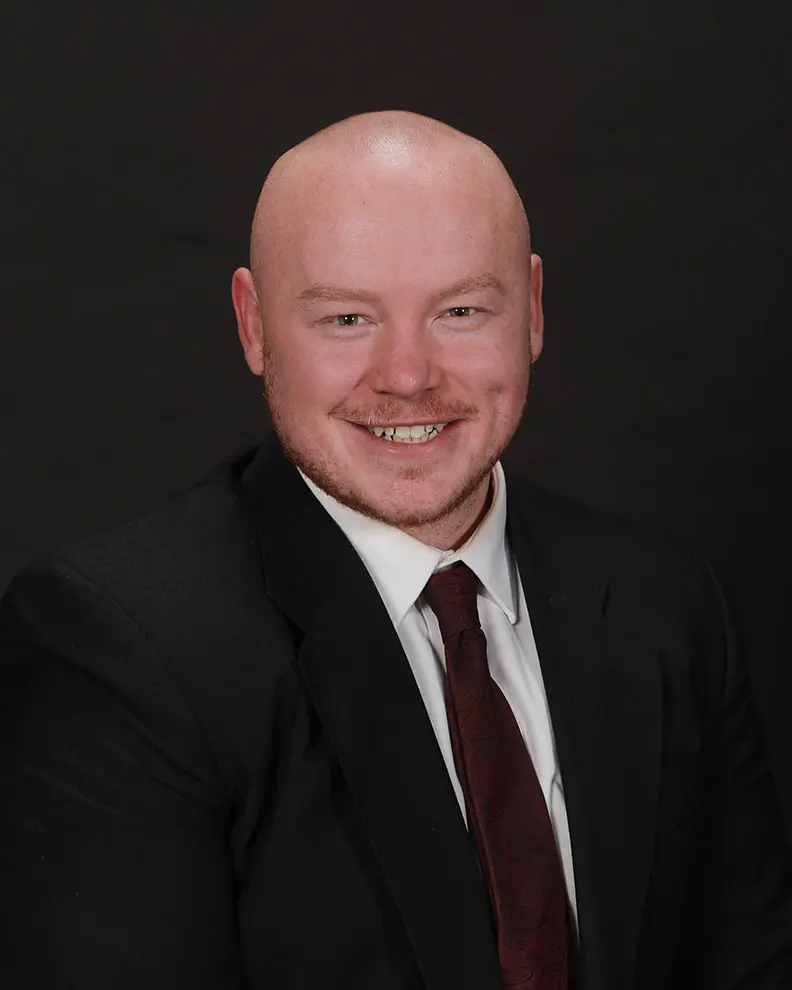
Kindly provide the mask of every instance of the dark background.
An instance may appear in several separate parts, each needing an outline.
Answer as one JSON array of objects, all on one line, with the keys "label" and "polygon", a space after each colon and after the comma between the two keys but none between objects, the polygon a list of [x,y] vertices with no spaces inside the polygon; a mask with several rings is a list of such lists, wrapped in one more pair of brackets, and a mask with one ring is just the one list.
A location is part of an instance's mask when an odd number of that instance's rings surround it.
[{"label": "dark background", "polygon": [[261,437],[266,424],[258,391],[241,358],[229,296],[231,272],[247,259],[248,225],[259,187],[271,162],[287,147],[332,121],[363,110],[399,107],[434,115],[489,142],[509,167],[528,207],[536,248],[545,259],[547,337],[526,419],[506,461],[552,489],[666,531],[709,555],[732,590],[751,650],[749,663],[792,836],[792,740],[788,570],[792,540],[788,517],[790,336],[786,320],[791,210],[785,181],[790,138],[787,5],[597,0],[487,2],[475,10],[429,2],[379,7],[326,2],[124,5],[44,0],[0,19],[0,144],[10,180],[2,183],[0,369],[0,589],[32,554],[133,515],[203,475],[220,459]]}]

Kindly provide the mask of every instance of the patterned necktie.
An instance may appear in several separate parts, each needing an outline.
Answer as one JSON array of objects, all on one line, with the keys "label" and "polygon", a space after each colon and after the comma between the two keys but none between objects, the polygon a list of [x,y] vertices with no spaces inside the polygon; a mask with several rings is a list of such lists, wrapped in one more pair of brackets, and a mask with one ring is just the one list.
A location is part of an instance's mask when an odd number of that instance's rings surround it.
[{"label": "patterned necktie", "polygon": [[508,702],[488,671],[485,636],[479,623],[476,575],[463,563],[432,575],[424,591],[424,598],[437,617],[445,649],[447,675],[445,683],[446,708],[456,769],[465,798],[469,828],[474,838],[488,890],[497,930],[497,942],[503,986],[509,990],[568,990],[571,986],[571,943],[563,873],[545,800],[530,756]]}]

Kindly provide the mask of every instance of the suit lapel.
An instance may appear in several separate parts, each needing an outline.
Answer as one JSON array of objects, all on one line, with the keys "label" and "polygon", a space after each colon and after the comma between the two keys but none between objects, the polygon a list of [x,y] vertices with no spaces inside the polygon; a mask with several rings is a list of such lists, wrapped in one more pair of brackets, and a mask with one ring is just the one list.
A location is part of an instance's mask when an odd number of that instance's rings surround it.
[{"label": "suit lapel", "polygon": [[619,990],[630,987],[641,920],[653,856],[661,751],[662,680],[656,651],[612,626],[607,616],[608,579],[599,560],[587,554],[586,535],[564,527],[530,490],[509,484],[509,535],[520,571],[547,692],[564,792],[572,844],[581,942],[580,987],[584,990]]},{"label": "suit lapel", "polygon": [[356,553],[273,441],[264,447],[244,473],[241,496],[261,542],[266,590],[304,636],[298,660],[299,670],[348,783],[411,942],[428,990],[495,990],[501,985],[486,893],[477,868],[474,852],[425,708],[399,640],[372,580]]}]

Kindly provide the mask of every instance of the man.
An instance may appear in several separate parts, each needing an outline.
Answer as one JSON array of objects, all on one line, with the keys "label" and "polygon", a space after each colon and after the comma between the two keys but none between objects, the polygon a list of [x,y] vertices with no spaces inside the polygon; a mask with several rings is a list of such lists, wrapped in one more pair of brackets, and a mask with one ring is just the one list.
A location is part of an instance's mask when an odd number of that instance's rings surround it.
[{"label": "man", "polygon": [[234,273],[233,298],[246,359],[265,389],[277,439],[224,465],[201,484],[144,518],[31,566],[11,584],[1,612],[2,674],[2,986],[18,988],[417,988],[578,987],[587,990],[765,990],[792,986],[792,875],[778,805],[734,633],[718,587],[705,565],[664,541],[544,493],[504,473],[498,459],[518,424],[542,338],[542,270],[516,189],[489,148],[449,127],[413,114],[391,112],[357,116],[320,132],[280,158],[265,182],[253,222],[251,268]]}]

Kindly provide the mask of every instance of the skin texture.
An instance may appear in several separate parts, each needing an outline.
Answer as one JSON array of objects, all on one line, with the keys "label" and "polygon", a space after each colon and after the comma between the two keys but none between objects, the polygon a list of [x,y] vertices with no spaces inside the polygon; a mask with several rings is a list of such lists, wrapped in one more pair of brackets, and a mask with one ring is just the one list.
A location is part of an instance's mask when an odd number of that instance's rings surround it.
[{"label": "skin texture", "polygon": [[[502,164],[486,145],[440,122],[398,110],[353,116],[314,135],[279,158],[265,181],[254,217],[251,240],[251,267],[234,272],[232,291],[240,338],[250,370],[261,378],[275,429],[290,458],[320,487],[343,503],[442,549],[461,546],[488,508],[491,470],[519,424],[528,390],[531,366],[542,348],[542,259],[531,253],[529,230],[520,199]],[[451,423],[438,436],[421,445],[395,444],[371,434],[363,425],[405,425],[421,423]]]}]

